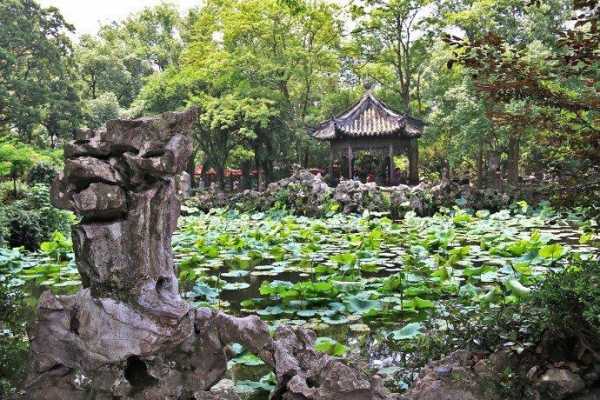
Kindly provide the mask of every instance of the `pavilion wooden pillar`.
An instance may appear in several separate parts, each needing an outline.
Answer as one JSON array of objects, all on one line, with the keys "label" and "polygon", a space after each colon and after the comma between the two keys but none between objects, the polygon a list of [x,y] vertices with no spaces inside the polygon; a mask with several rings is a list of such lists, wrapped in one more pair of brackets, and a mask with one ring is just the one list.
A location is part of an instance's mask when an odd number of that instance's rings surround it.
[{"label": "pavilion wooden pillar", "polygon": [[348,179],[353,179],[353,155],[352,146],[348,145],[347,149],[348,167]]},{"label": "pavilion wooden pillar", "polygon": [[388,147],[388,169],[389,167],[388,174],[388,182],[387,182],[390,186],[395,184],[395,178],[394,157],[394,145],[390,143]]},{"label": "pavilion wooden pillar", "polygon": [[408,153],[409,159],[409,180],[411,184],[416,185],[419,183],[418,157],[418,144],[416,138],[411,138],[409,144],[409,149]]},{"label": "pavilion wooden pillar", "polygon": [[333,148],[333,144],[330,144],[330,154],[329,173],[329,180],[330,180],[329,184],[332,185],[334,184],[336,180],[334,176],[334,171],[335,153]]}]

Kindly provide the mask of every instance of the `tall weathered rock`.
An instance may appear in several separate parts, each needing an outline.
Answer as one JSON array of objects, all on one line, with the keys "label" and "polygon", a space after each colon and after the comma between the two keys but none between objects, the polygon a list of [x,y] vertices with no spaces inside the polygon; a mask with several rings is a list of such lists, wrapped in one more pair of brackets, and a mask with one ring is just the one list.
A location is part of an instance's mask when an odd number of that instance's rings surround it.
[{"label": "tall weathered rock", "polygon": [[[155,118],[110,121],[104,129],[79,131],[75,140],[65,147],[65,169],[52,187],[54,205],[72,210],[82,217],[81,223],[72,230],[77,266],[82,278],[83,288],[75,295],[58,297],[46,291],[40,298],[37,320],[30,329],[31,349],[31,369],[27,385],[27,397],[33,399],[93,399],[208,399],[225,398],[223,393],[209,391],[225,374],[227,362],[225,347],[230,343],[240,343],[263,359],[276,373],[278,384],[274,399],[295,400],[312,399],[385,399],[379,381],[339,360],[313,350],[314,334],[300,328],[280,327],[272,339],[265,324],[256,316],[237,318],[213,310],[192,308],[180,297],[171,252],[171,236],[175,228],[180,209],[179,195],[184,191],[181,175],[192,152],[192,145],[189,133],[196,116],[196,110],[180,113],[167,113]],[[229,393],[226,398],[236,398],[235,394]]]}]

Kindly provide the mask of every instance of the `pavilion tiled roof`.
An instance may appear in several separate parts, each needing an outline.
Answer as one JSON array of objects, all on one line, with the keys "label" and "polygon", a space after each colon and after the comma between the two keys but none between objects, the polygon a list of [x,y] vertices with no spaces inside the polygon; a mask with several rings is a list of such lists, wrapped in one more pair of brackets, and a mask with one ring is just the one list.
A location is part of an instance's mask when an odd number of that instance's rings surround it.
[{"label": "pavilion tiled roof", "polygon": [[376,99],[369,90],[363,97],[352,107],[347,111],[320,124],[313,133],[314,137],[321,140],[328,140],[347,137],[398,137],[407,138],[420,137],[423,130],[423,122],[404,114],[400,114],[393,111],[382,102]]}]

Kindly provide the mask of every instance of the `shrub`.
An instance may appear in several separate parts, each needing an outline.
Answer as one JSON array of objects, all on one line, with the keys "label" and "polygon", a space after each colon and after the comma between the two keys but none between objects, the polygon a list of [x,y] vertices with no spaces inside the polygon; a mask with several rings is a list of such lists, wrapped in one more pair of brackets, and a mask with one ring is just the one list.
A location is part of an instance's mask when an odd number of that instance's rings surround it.
[{"label": "shrub", "polygon": [[50,204],[49,191],[47,186],[38,184],[30,188],[28,195],[24,198],[13,202],[12,204],[5,207],[0,211],[0,220],[2,228],[0,228],[0,241],[12,247],[17,247],[22,246],[29,250],[33,251],[37,249],[42,241],[49,239],[54,231],[68,233],[73,214],[55,208]]},{"label": "shrub", "polygon": [[27,183],[30,185],[42,184],[46,185],[50,185],[55,177],[59,174],[55,167],[48,163],[44,162],[41,162],[34,165],[29,171],[27,175]]},{"label": "shrub", "polygon": [[23,293],[14,288],[9,288],[5,281],[0,280],[0,398],[9,398],[15,393],[17,385],[24,380],[26,369],[26,364],[28,348],[28,343],[25,332],[26,310]]},{"label": "shrub", "polygon": [[582,260],[575,255],[570,265],[562,271],[550,274],[541,286],[532,296],[531,303],[539,312],[540,319],[538,323],[541,330],[550,330],[564,336],[571,336],[584,341],[585,346],[594,346],[600,350],[600,261]]},{"label": "shrub", "polygon": [[460,349],[480,352],[510,351],[511,369],[510,376],[496,375],[487,384],[506,399],[526,399],[532,384],[526,374],[532,366],[544,365],[550,362],[578,362],[587,351],[591,359],[600,352],[600,262],[596,260],[581,260],[578,255],[573,255],[564,269],[550,274],[523,302],[517,303],[479,305],[475,304],[461,304],[451,301],[443,302],[435,315],[422,323],[428,327],[429,334],[401,344],[399,350],[409,354],[407,368],[410,373],[404,379],[411,380],[412,374],[432,360],[440,359],[453,351]]}]

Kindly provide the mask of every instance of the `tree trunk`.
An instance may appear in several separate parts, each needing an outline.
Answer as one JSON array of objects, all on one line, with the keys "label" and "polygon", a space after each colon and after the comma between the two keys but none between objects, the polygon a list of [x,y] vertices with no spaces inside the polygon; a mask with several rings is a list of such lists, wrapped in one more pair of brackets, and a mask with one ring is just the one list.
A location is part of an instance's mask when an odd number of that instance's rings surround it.
[{"label": "tree trunk", "polygon": [[224,172],[225,168],[224,165],[219,165],[217,168],[217,176],[219,184],[219,188],[223,191],[225,190],[225,179]]},{"label": "tree trunk", "polygon": [[480,188],[484,185],[484,144],[483,140],[480,139],[479,143],[479,147],[477,159],[477,183]]},{"label": "tree trunk", "polygon": [[195,163],[195,152],[190,159],[188,161],[186,167],[186,171],[190,176],[192,184],[192,188],[194,185],[194,181]]},{"label": "tree trunk", "polygon": [[519,175],[520,148],[520,134],[516,133],[509,136],[509,149],[507,171],[507,175],[508,181],[511,185],[515,185],[518,183]]},{"label": "tree trunk", "polygon": [[242,162],[241,165],[242,174],[241,179],[240,185],[242,190],[250,189],[251,187],[251,177],[250,173],[251,167],[252,166],[251,161],[247,160]]},{"label": "tree trunk", "polygon": [[422,107],[421,90],[420,92],[421,81],[421,77],[422,71],[419,71],[417,75],[416,88],[416,94],[418,106],[418,113],[420,116],[423,112]]},{"label": "tree trunk", "polygon": [[488,158],[488,173],[486,179],[488,185],[492,184],[495,189],[502,190],[502,182],[500,170],[500,159],[498,155],[494,150],[490,150]]},{"label": "tree trunk", "polygon": [[256,191],[260,190],[260,167],[261,169],[260,159],[258,155],[259,153],[259,146],[256,146],[254,150],[255,155],[254,158],[254,164],[256,171]]},{"label": "tree trunk", "polygon": [[305,148],[305,152],[303,162],[303,166],[304,168],[308,168],[309,164],[309,155],[310,157],[308,146]]},{"label": "tree trunk", "polygon": [[449,163],[447,158],[446,158],[442,160],[442,179],[446,181],[449,181],[451,178],[450,164]]},{"label": "tree trunk", "polygon": [[13,194],[15,199],[16,199],[18,194],[17,185],[17,179],[16,172],[13,171],[12,175],[13,185]]},{"label": "tree trunk", "polygon": [[274,169],[272,160],[265,160],[264,163],[264,167],[265,185],[267,185],[272,182],[273,182]]},{"label": "tree trunk", "polygon": [[210,188],[209,187],[210,184],[209,179],[207,173],[208,172],[207,169],[209,164],[206,160],[203,164],[202,169],[201,180],[202,178],[204,189]]},{"label": "tree trunk", "polygon": [[273,181],[273,171],[274,169],[273,162],[271,158],[274,152],[273,148],[272,147],[272,143],[266,141],[265,146],[265,150],[267,155],[268,155],[264,162],[265,185],[267,185]]},{"label": "tree trunk", "polygon": [[408,114],[410,114],[410,94],[407,90],[403,90],[402,97],[403,104],[405,108],[405,112]]}]

